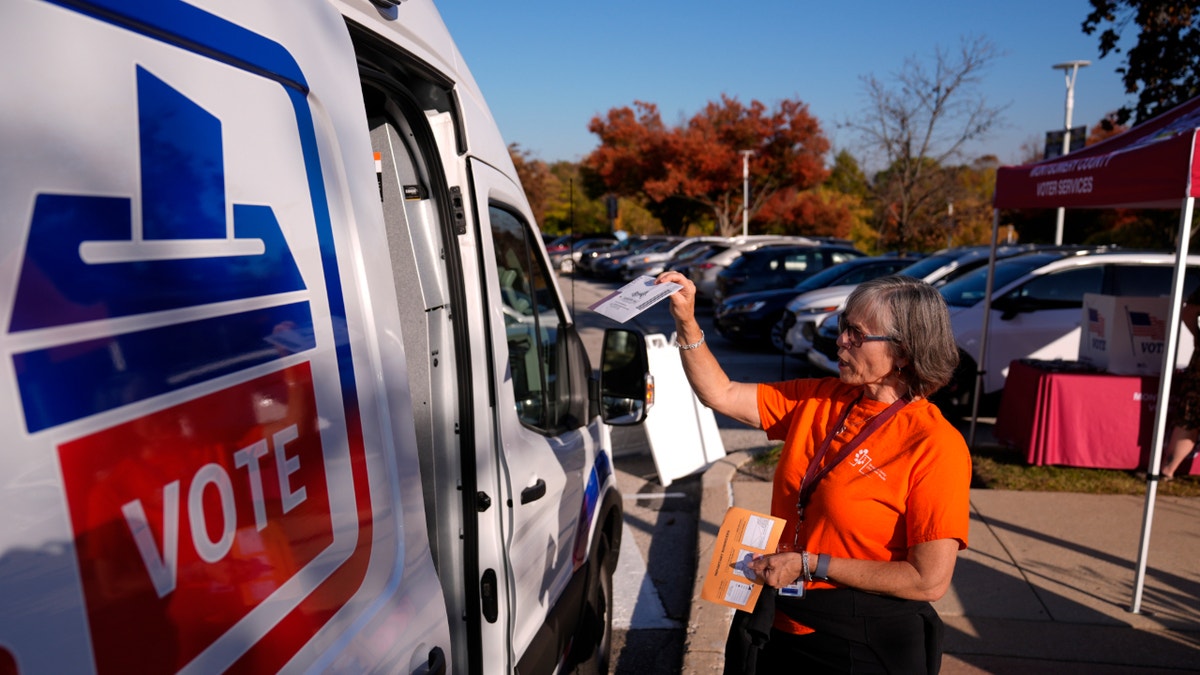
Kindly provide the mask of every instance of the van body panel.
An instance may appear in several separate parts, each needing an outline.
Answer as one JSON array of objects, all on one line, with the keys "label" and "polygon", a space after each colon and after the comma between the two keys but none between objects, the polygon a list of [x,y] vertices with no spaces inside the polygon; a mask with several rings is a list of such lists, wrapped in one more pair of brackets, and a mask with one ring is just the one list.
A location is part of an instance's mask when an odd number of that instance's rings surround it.
[{"label": "van body panel", "polygon": [[[504,141],[432,2],[411,0],[385,10],[363,0],[272,3],[87,0],[13,0],[0,8],[0,57],[19,66],[5,69],[0,179],[1,249],[0,413],[11,432],[0,467],[0,659],[21,673],[381,671],[546,672],[567,667],[573,636],[595,591],[595,564],[615,565],[615,551],[592,551],[600,525],[611,543],[621,513],[611,469],[610,435],[588,394],[593,373],[561,295]],[[519,250],[525,300],[495,252]],[[498,240],[519,231],[518,249]]]}]

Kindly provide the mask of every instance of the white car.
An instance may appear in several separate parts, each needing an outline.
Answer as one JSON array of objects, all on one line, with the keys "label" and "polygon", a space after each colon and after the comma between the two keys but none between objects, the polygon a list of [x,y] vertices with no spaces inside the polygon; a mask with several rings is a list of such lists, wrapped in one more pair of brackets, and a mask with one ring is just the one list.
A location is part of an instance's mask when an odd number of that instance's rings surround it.
[{"label": "white car", "polygon": [[858,284],[847,284],[819,289],[802,294],[793,299],[787,306],[787,310],[796,318],[784,335],[782,347],[784,352],[791,355],[801,356],[810,351],[817,326],[828,316],[843,309],[847,298]]},{"label": "white car", "polygon": [[[814,337],[818,327],[827,316],[841,310],[855,285],[845,285],[822,289],[798,296],[787,307],[794,317],[793,321],[784,320],[788,327],[783,339],[783,352],[802,357],[812,349]],[[895,273],[921,279],[937,287],[988,263],[990,255],[990,246],[974,246],[943,249],[918,260]],[[997,248],[997,257],[1002,258],[1032,250],[1029,246],[1006,246]]]},{"label": "white car", "polygon": [[[1170,293],[1175,254],[1164,253],[1117,252],[1069,255],[1051,251],[1023,255],[997,262],[989,321],[986,362],[983,366],[983,396],[993,396],[1002,391],[1011,361],[1024,359],[1077,361],[1080,349],[1083,297],[1085,293],[1138,297],[1166,296]],[[950,393],[959,403],[969,402],[981,347],[986,268],[981,268],[940,289],[950,307],[952,325],[962,360]],[[1188,256],[1184,296],[1200,283],[1200,256]],[[1192,352],[1191,334],[1180,330],[1179,366],[1185,366]]]},{"label": "white car", "polygon": [[[1170,292],[1175,255],[1155,252],[1102,252],[1046,250],[1010,257],[996,263],[982,391],[989,406],[997,402],[1012,361],[1022,359],[1077,361],[1079,356],[1084,293],[1139,297],[1167,296]],[[950,308],[952,326],[962,359],[954,380],[937,396],[962,411],[971,404],[981,342],[987,267],[981,267],[940,288]],[[808,358],[811,365],[825,372],[837,374],[837,312],[833,312],[818,327]],[[1189,256],[1184,295],[1200,285],[1200,256]],[[1181,330],[1177,365],[1185,366],[1193,349],[1190,333]]]},{"label": "white car", "polygon": [[680,240],[671,246],[648,250],[632,254],[623,258],[620,265],[622,279],[628,281],[644,274],[654,275],[660,273],[670,261],[681,255],[685,255],[689,252],[698,250],[714,243],[727,244],[730,239],[723,237],[700,236]]}]

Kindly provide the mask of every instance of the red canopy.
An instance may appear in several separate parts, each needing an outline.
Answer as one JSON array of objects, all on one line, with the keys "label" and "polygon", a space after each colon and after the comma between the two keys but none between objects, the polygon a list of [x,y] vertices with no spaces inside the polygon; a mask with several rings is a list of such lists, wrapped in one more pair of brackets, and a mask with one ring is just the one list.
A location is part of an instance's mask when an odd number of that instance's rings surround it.
[{"label": "red canopy", "polygon": [[1200,125],[1200,96],[1123,133],[1074,153],[1029,165],[998,168],[993,206],[1001,209],[1024,208],[1087,208],[1123,206],[1136,207],[1178,208],[1184,198],[1200,196],[1200,159],[1194,151],[1197,129]]},{"label": "red canopy", "polygon": [[[1185,268],[1196,196],[1200,196],[1200,160],[1194,148],[1200,119],[1200,96],[1159,116],[1107,140],[1072,154],[1029,165],[998,168],[994,200],[993,251],[989,266],[981,350],[986,351],[986,338],[994,276],[995,252],[1000,209],[1027,208],[1095,208],[1114,207],[1175,208],[1181,209],[1175,271],[1172,285],[1170,323],[1159,384],[1158,401],[1168,401],[1178,342],[1178,326]],[[1139,613],[1144,582],[1157,483],[1152,473],[1158,466],[1165,438],[1167,406],[1157,406],[1148,471],[1146,501],[1131,611]]]}]

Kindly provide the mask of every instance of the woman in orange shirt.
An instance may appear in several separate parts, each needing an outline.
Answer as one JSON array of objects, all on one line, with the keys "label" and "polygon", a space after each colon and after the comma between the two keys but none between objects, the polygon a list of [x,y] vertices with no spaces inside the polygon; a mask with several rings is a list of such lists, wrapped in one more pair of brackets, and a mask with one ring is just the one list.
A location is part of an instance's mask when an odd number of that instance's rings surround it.
[{"label": "woman in orange shirt", "polygon": [[682,274],[667,272],[657,278],[684,286],[670,299],[684,371],[701,401],[715,411],[767,432],[769,438],[785,441],[773,485],[772,514],[787,521],[778,553],[754,560],[749,566],[762,582],[779,590],[770,640],[756,659],[760,674],[790,671],[876,673],[937,672],[941,657],[941,624],[930,604],[948,591],[958,551],[966,547],[969,518],[970,454],[962,437],[927,398],[950,380],[959,357],[942,297],[926,283],[899,275],[861,283],[848,299],[838,340],[839,377],[760,384],[732,382],[704,344],[704,335],[695,318],[695,286]]}]

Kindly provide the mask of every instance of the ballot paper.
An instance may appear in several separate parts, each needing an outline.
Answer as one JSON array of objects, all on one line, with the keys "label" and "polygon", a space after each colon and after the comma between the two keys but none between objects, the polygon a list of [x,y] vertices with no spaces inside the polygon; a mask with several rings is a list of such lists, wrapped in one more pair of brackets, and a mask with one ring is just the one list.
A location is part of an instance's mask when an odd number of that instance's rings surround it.
[{"label": "ballot paper", "polygon": [[681,289],[681,285],[671,282],[655,284],[655,277],[643,275],[587,308],[622,323],[623,323]]},{"label": "ballot paper", "polygon": [[755,575],[746,565],[757,556],[774,554],[785,524],[783,519],[737,507],[729,507],[718,533],[701,592],[703,599],[745,611],[752,611],[764,586],[755,579]]}]

